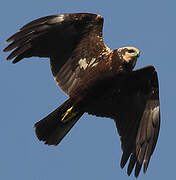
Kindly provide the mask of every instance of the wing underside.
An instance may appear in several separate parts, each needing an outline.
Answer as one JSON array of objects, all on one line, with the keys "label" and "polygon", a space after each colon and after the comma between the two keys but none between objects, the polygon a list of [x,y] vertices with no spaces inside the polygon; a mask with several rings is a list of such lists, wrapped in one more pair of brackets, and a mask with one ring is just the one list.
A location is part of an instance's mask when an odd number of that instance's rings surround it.
[{"label": "wing underside", "polygon": [[[152,66],[150,66],[132,72],[122,78],[116,77],[103,82],[104,93],[99,96],[98,93],[94,92],[96,94],[95,98],[95,102],[87,111],[91,114],[98,116],[105,117],[109,117],[115,120],[116,125],[122,144],[122,150],[123,152],[121,160],[121,167],[123,168],[129,159],[127,171],[128,175],[130,175],[135,166],[135,176],[137,177],[141,169],[142,165],[144,166],[144,172],[146,172],[150,159],[155,147],[158,137],[159,130],[160,126],[160,118],[159,95],[159,91],[157,74],[155,70]],[[100,92],[101,87],[98,91]]]}]

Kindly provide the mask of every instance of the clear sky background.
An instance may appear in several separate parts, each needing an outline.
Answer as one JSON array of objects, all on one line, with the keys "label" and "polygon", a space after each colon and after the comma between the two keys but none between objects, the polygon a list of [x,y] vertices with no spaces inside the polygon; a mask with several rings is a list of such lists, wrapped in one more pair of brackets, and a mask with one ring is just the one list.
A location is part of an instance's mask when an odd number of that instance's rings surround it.
[{"label": "clear sky background", "polygon": [[43,59],[35,58],[25,59],[19,63],[14,65],[4,59],[8,54],[2,53],[2,49],[6,46],[5,40],[27,22],[43,16],[55,14],[77,12],[89,12],[101,14],[104,18],[104,42],[111,48],[115,49],[124,46],[134,46],[138,48],[142,51],[136,67],[137,68],[153,64],[156,68],[158,72],[160,87],[161,115],[161,128],[159,138],[156,149],[152,157],[148,170],[146,174],[141,173],[139,179],[147,180],[158,179],[163,180],[168,179],[175,179],[176,144],[175,139],[176,130],[175,109],[175,97],[176,87],[175,83],[176,75],[176,59],[175,55],[176,51],[176,0],[116,0],[112,1],[104,0],[88,0],[90,1],[76,0],[72,1],[66,0],[62,1],[58,0],[49,1],[39,0],[32,0],[28,1],[22,0],[2,0],[0,9],[0,102],[0,179],[5,180],[59,180],[108,180],[122,180],[135,179],[133,175],[129,178],[126,174],[126,168],[121,170],[120,165],[121,151],[119,138],[113,121],[105,118],[98,118],[85,114],[61,143],[58,147],[47,146],[37,140],[33,127],[34,123],[44,117],[67,99],[66,95],[56,86],[51,73],[48,59]]}]

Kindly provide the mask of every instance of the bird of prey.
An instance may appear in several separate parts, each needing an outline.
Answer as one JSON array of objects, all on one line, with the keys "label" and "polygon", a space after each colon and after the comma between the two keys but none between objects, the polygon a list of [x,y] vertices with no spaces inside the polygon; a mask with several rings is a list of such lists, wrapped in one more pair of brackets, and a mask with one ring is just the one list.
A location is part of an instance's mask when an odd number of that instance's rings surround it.
[{"label": "bird of prey", "polygon": [[9,44],[4,50],[4,52],[13,50],[11,54],[7,57],[7,61],[13,59],[14,64],[25,58],[34,56],[50,58],[51,71],[57,84],[70,98],[46,117],[35,124],[35,129],[38,139],[49,145],[58,145],[63,138],[80,118],[86,112],[93,115],[110,118],[114,120],[121,140],[121,145],[123,153],[121,160],[122,169],[128,161],[127,175],[130,175],[133,169],[136,177],[138,176],[142,166],[144,172],[146,172],[151,156],[155,148],[158,137],[160,126],[159,86],[158,83],[157,72],[153,66],[148,66],[137,70],[133,70],[141,51],[134,47],[124,47],[113,50],[107,47],[103,40],[102,34],[103,22],[103,17],[97,14],[83,13],[74,13],[70,14],[62,14],[49,16],[40,18],[29,23],[24,26],[7,40]]}]

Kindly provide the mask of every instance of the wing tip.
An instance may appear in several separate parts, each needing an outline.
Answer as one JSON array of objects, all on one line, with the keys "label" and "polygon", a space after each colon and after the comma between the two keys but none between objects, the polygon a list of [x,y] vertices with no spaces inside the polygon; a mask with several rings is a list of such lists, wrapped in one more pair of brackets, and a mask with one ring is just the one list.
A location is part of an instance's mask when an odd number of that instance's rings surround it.
[{"label": "wing tip", "polygon": [[8,52],[8,48],[7,47],[2,50],[4,52]]}]

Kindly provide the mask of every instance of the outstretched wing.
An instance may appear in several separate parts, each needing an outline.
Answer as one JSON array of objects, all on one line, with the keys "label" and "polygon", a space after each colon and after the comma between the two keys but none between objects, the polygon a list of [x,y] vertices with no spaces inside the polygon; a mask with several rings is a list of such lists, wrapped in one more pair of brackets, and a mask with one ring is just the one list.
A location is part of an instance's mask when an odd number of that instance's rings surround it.
[{"label": "outstretched wing", "polygon": [[76,87],[80,79],[84,74],[85,70],[89,67],[90,68],[94,67],[97,63],[98,57],[106,48],[102,38],[103,17],[99,15],[87,13],[76,13],[72,14],[66,14],[54,15],[40,18],[29,23],[24,26],[15,34],[8,39],[7,42],[12,43],[4,49],[5,52],[13,50],[11,54],[7,57],[8,61],[14,58],[13,63],[17,63],[22,59],[28,57],[36,56],[43,57],[49,57],[51,65],[52,72],[58,85],[69,95],[72,89]]},{"label": "outstretched wing", "polygon": [[129,176],[135,166],[135,176],[137,177],[141,169],[142,165],[144,165],[144,172],[146,172],[150,159],[155,147],[158,137],[160,126],[160,116],[159,95],[159,91],[157,73],[152,65],[144,68],[119,76],[103,81],[102,85],[97,85],[97,91],[103,88],[105,93],[101,94],[100,96],[94,91],[96,95],[96,101],[94,105],[89,109],[89,113],[99,116],[109,117],[114,119],[117,127],[118,132],[120,136],[122,144],[122,148],[123,154],[121,160],[121,166],[123,169],[129,158],[129,163],[127,171]]}]

